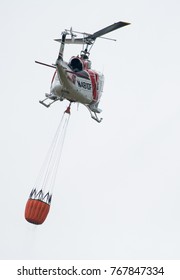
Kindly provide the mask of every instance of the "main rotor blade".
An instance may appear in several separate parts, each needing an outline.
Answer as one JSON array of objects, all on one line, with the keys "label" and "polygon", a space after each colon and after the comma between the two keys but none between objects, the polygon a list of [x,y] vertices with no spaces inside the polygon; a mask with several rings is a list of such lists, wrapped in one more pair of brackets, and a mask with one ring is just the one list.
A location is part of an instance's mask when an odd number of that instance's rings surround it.
[{"label": "main rotor blade", "polygon": [[[79,38],[67,39],[66,37],[65,42],[67,44],[84,44],[84,39],[83,38]],[[62,39],[53,39],[56,41],[60,43],[61,43]]]},{"label": "main rotor blade", "polygon": [[131,23],[123,22],[119,21],[119,22],[113,24],[98,31],[94,33],[93,34],[86,37],[84,38],[86,39],[90,39],[95,40],[96,38],[108,33],[117,29],[125,26],[130,24]]}]

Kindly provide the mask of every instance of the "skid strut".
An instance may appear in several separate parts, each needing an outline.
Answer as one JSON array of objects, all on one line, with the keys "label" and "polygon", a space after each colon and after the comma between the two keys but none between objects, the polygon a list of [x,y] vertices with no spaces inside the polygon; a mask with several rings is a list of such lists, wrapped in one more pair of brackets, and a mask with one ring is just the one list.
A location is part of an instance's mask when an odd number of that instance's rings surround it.
[{"label": "skid strut", "polygon": [[92,118],[99,123],[104,119],[102,118],[99,119],[96,113],[92,111],[91,110],[88,105],[84,104],[87,109],[89,110],[91,117]]}]

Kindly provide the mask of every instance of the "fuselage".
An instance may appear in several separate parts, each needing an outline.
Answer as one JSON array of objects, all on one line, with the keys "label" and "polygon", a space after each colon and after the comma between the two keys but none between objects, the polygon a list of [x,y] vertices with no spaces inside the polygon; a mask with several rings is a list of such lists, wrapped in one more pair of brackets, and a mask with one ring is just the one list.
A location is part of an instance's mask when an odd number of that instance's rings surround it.
[{"label": "fuselage", "polygon": [[57,62],[57,68],[53,76],[51,84],[50,93],[53,96],[58,96],[61,100],[66,99],[73,102],[78,102],[89,105],[87,104],[99,103],[103,91],[104,79],[104,75],[96,71],[91,69],[91,63],[88,59],[84,59],[78,56],[72,57],[68,63],[62,60],[62,61]]}]

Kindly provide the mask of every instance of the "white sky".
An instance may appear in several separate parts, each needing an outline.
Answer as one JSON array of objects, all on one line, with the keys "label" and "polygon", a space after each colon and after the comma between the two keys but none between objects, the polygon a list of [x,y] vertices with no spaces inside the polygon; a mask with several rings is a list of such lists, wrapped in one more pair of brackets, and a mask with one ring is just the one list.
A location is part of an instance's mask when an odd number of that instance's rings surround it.
[{"label": "white sky", "polygon": [[[1,175],[0,179],[1,191],[0,218],[1,222],[0,241],[0,259],[180,259],[180,224],[179,220],[180,206],[180,127],[180,84],[179,80],[180,70],[180,19],[179,15],[180,5],[178,0],[138,0],[84,1],[61,1],[53,0],[9,1],[1,0],[0,6],[1,43],[0,48],[1,100],[0,120],[1,124]],[[24,218],[24,208],[62,114],[68,103],[57,103],[48,110],[38,103],[49,90],[53,70],[34,64],[35,59],[50,63],[55,62],[60,45],[52,40],[58,38],[63,30],[72,26],[75,30],[92,33],[100,29],[120,20],[133,23],[131,25],[115,31],[108,36],[118,39],[116,43],[99,39],[91,51],[92,67],[105,73],[105,86],[101,104],[103,121],[100,125],[90,118],[87,108],[72,106],[72,113],[60,168],[57,179],[50,213],[45,223],[37,227],[27,223]],[[69,60],[71,56],[79,53],[80,47],[67,46],[65,50],[65,59]]]}]

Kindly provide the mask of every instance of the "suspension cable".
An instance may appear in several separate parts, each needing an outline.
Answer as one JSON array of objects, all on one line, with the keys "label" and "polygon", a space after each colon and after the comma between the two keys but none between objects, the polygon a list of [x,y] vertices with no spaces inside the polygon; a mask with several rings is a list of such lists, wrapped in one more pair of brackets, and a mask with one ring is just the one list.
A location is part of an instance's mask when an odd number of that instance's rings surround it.
[{"label": "suspension cable", "polygon": [[46,191],[47,189],[52,192],[52,190],[54,186],[61,157],[65,138],[70,117],[70,105],[65,112],[64,112],[57,129],[53,139],[46,156],[43,163],[36,181],[35,186],[39,189]]}]

